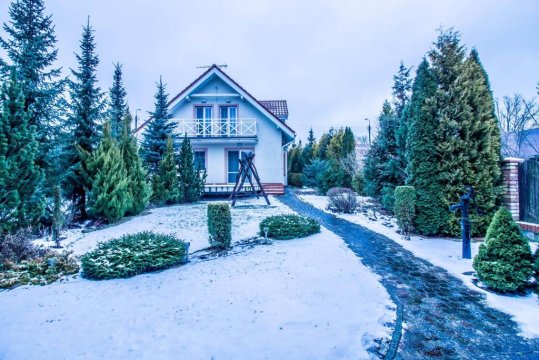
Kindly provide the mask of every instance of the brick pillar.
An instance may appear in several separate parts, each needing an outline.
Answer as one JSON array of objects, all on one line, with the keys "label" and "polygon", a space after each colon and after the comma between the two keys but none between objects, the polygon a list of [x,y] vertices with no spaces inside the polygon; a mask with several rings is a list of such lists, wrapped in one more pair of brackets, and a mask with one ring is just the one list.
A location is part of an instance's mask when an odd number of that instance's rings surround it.
[{"label": "brick pillar", "polygon": [[519,199],[518,166],[525,160],[517,158],[505,158],[502,163],[503,185],[504,190],[503,199],[505,207],[510,211],[514,220],[517,221],[519,220]]}]

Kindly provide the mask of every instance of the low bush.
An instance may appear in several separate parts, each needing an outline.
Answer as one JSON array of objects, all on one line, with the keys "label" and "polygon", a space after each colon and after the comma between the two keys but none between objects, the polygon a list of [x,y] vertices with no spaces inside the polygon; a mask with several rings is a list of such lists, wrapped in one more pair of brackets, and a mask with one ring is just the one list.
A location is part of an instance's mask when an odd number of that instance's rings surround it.
[{"label": "low bush", "polygon": [[353,176],[351,185],[353,190],[359,195],[363,195],[364,193],[364,180],[363,175],[360,171]]},{"label": "low bush", "polygon": [[92,279],[106,279],[130,277],[139,274],[167,268],[187,262],[188,247],[190,246],[171,235],[160,234],[146,231],[137,234],[127,235],[99,244],[96,249],[84,255],[81,262],[84,277]]},{"label": "low bush", "polygon": [[316,220],[306,217],[295,215],[278,215],[265,218],[260,224],[260,236],[265,236],[264,228],[268,228],[268,237],[273,239],[284,240],[306,237],[320,232],[320,225]]},{"label": "low bush", "polygon": [[209,242],[211,246],[223,249],[230,247],[231,241],[231,215],[228,203],[215,203],[211,204],[208,204],[207,213],[207,219],[209,235]]},{"label": "low bush", "polygon": [[327,194],[328,198],[328,208],[329,210],[341,213],[351,213],[355,212],[358,206],[357,195],[353,190],[346,188],[342,188],[339,187],[328,190]]},{"label": "low bush", "polygon": [[0,288],[7,289],[20,285],[44,285],[49,284],[67,275],[78,273],[79,267],[76,259],[72,256],[72,252],[65,252],[58,254],[48,250],[43,256],[33,258],[16,263],[8,261],[3,263],[0,270]]},{"label": "low bush", "polygon": [[392,186],[386,186],[382,188],[381,193],[380,203],[382,208],[389,213],[392,214],[395,206],[395,200],[394,189],[396,189]]},{"label": "low bush", "polygon": [[304,183],[304,175],[301,173],[289,173],[288,176],[288,185],[296,187],[303,187]]},{"label": "low bush", "polygon": [[43,256],[46,252],[42,249],[38,248],[32,244],[32,232],[30,228],[23,228],[11,234],[0,235],[0,264],[7,262],[18,263],[24,260],[29,260],[36,257]]},{"label": "low bush", "polygon": [[415,215],[415,209],[416,195],[415,188],[411,186],[396,186],[394,193],[395,203],[394,208],[394,212],[397,218],[397,221],[400,228],[405,237],[408,239],[413,230],[413,223]]},{"label": "low bush", "polygon": [[507,209],[501,208],[496,212],[490,225],[489,225],[484,243],[480,245],[478,253],[473,262],[473,266],[477,273],[478,278],[491,289],[501,292],[516,292],[522,290],[528,283],[533,271],[532,266],[532,256],[530,246],[528,240],[521,232],[520,228],[515,222]]}]

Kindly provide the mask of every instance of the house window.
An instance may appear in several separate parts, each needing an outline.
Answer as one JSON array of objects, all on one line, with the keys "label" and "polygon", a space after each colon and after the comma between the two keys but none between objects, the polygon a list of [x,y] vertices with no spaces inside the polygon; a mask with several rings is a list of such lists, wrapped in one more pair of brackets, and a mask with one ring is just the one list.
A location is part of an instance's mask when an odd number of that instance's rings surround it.
[{"label": "house window", "polygon": [[242,154],[248,152],[253,152],[250,150],[229,150],[228,153],[227,182],[230,183],[235,183],[236,181],[239,170],[239,160]]},{"label": "house window", "polygon": [[194,168],[198,170],[202,170],[205,171],[206,169],[206,152],[203,150],[195,150],[194,153]]},{"label": "house window", "polygon": [[195,113],[197,124],[197,136],[206,136],[211,135],[211,125],[213,108],[210,106],[196,106],[195,109]]},{"label": "house window", "polygon": [[236,135],[237,131],[237,115],[238,111],[237,106],[221,106],[220,109],[220,135],[227,135],[231,136]]}]

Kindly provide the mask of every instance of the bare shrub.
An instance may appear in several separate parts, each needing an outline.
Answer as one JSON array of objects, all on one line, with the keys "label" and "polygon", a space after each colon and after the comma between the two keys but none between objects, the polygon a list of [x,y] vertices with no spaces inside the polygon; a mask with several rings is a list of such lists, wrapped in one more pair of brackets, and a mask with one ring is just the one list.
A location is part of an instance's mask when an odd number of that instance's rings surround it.
[{"label": "bare shrub", "polygon": [[44,251],[42,249],[38,248],[32,244],[32,230],[29,228],[24,228],[16,231],[15,233],[11,234],[0,235],[0,264],[11,262],[17,263],[23,260],[29,260],[35,257],[43,255]]},{"label": "bare shrub", "polygon": [[356,193],[352,190],[347,188],[342,188],[339,187],[330,189],[327,193],[328,199],[328,209],[332,211],[343,213],[354,213],[359,206]]}]

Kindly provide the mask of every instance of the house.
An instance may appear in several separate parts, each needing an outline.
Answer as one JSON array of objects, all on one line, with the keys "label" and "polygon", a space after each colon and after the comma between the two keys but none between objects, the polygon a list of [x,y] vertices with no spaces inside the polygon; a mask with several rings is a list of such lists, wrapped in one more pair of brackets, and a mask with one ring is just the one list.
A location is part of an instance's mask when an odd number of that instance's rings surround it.
[{"label": "house", "polygon": [[[287,181],[287,148],[295,139],[295,132],[287,125],[288,117],[288,109],[286,100],[258,100],[229,76],[219,66],[213,65],[189,85],[170,100],[169,109],[177,125],[176,132],[183,138],[185,134],[190,138],[194,152],[196,166],[206,171],[207,175],[205,193],[227,193],[232,192],[239,168],[239,160],[243,152],[253,152],[255,156],[254,161],[264,190],[269,194],[283,194]],[[136,135],[140,136],[150,119],[135,130]]]}]

